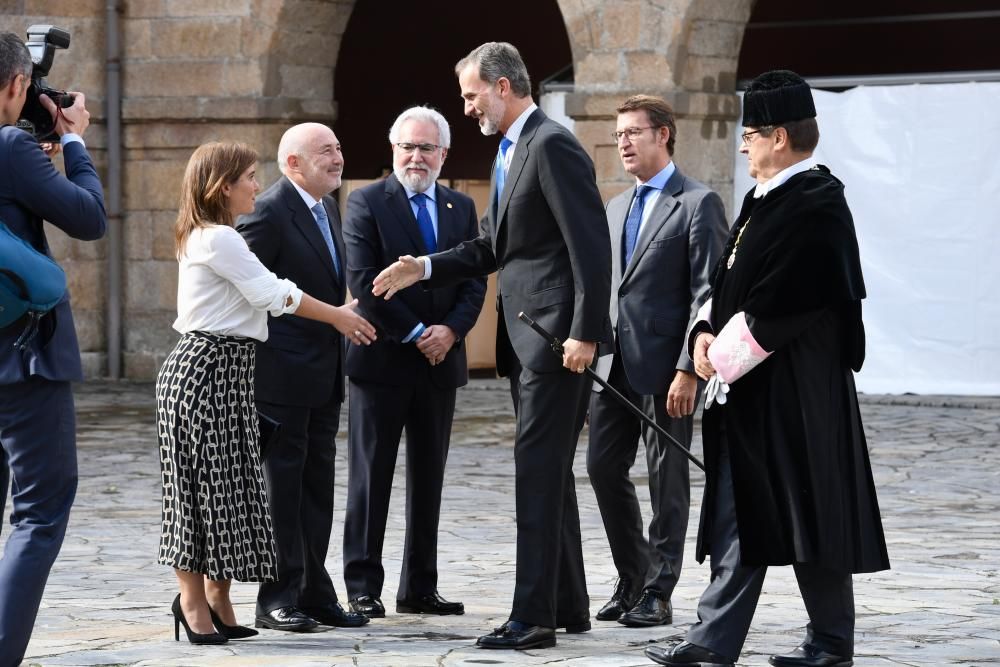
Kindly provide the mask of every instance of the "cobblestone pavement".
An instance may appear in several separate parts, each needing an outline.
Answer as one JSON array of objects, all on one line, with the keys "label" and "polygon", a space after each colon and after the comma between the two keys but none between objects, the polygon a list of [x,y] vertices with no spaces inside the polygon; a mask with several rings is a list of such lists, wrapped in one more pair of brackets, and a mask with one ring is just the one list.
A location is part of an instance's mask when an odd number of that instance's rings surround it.
[{"label": "cobblestone pavement", "polygon": [[[440,590],[447,598],[465,601],[467,613],[460,617],[418,617],[392,613],[403,533],[403,475],[398,470],[385,546],[389,615],[358,630],[336,630],[300,635],[263,630],[260,637],[219,647],[195,647],[174,640],[168,608],[176,590],[172,572],[155,563],[159,531],[159,479],[151,385],[97,382],[78,386],[80,486],[68,534],[49,581],[25,665],[369,666],[550,665],[652,665],[641,653],[646,644],[679,638],[695,619],[695,604],[708,579],[708,566],[696,563],[692,555],[702,488],[701,474],[692,469],[692,518],[685,569],[673,598],[675,625],[630,630],[615,623],[597,623],[589,634],[560,636],[556,648],[518,653],[475,649],[474,638],[505,621],[512,592],[515,550],[512,443],[513,417],[503,381],[477,380],[461,392],[444,492],[439,545]],[[1000,665],[1000,399],[867,397],[863,409],[893,570],[855,578],[857,609],[857,665]],[[740,665],[766,665],[767,655],[794,647],[804,634],[805,616],[790,568],[771,568]],[[582,446],[575,464],[592,613],[610,594],[615,575],[593,492],[588,485]],[[328,566],[338,580],[346,475],[344,442],[338,438],[337,514]],[[252,622],[255,585],[237,583],[232,589],[241,621]],[[634,469],[640,493],[646,494],[644,470]]]}]

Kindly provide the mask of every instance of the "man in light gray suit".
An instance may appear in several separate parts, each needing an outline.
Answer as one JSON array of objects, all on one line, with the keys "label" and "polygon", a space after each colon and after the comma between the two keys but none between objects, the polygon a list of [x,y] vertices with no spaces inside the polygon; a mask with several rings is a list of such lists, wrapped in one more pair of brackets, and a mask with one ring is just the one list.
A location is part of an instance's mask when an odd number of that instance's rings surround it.
[{"label": "man in light gray suit", "polygon": [[[596,371],[685,446],[690,448],[694,407],[700,389],[685,347],[684,334],[708,295],[709,280],[729,231],[721,198],[704,185],[683,175],[672,161],[677,128],[670,104],[659,98],[637,94],[619,106],[615,138],[625,170],[636,178],[636,184],[610,201],[606,209],[612,244],[612,292],[609,312],[615,332],[614,354],[600,358]],[[597,386],[591,394],[588,472],[597,497],[619,578],[612,597],[595,616],[599,620],[615,620],[632,627],[660,625],[672,622],[670,598],[680,573],[689,511],[689,471],[686,457]],[[645,442],[652,510],[648,543],[644,536],[639,503],[628,472],[636,457],[640,434]]]}]

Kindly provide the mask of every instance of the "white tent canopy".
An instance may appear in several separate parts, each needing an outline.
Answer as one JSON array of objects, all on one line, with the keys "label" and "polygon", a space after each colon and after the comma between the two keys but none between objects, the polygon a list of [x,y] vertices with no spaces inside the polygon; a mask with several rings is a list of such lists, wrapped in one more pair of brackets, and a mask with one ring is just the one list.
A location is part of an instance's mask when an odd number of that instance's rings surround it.
[{"label": "white tent canopy", "polygon": [[[859,390],[868,393],[899,393],[1000,395],[1000,208],[1000,82],[858,87],[839,94],[814,89],[821,139],[815,156],[846,185],[846,195],[855,220],[868,296],[864,303],[868,355],[857,381]],[[734,211],[738,211],[745,192],[754,185],[747,173],[745,156],[737,152]]]}]

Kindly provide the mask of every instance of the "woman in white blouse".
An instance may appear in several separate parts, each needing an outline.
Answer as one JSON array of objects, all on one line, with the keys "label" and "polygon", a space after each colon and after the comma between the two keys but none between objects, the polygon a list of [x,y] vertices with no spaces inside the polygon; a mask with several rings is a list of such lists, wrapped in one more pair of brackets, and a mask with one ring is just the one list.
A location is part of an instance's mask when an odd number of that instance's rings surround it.
[{"label": "woman in white blouse", "polygon": [[175,232],[179,264],[178,315],[173,327],[183,335],[159,371],[156,388],[158,432],[163,488],[163,517],[158,562],[174,568],[181,589],[172,606],[176,640],[182,624],[190,643],[216,644],[257,634],[255,630],[238,625],[229,595],[231,580],[264,581],[275,579],[275,553],[260,463],[258,421],[253,394],[254,342],[267,340],[267,315],[293,314],[331,324],[355,344],[369,344],[375,337],[374,327],[354,311],[355,301],[339,308],[319,301],[265,269],[233,227],[236,216],[252,212],[259,188],[256,178],[257,153],[244,143],[214,142],[198,147],[187,164]]}]

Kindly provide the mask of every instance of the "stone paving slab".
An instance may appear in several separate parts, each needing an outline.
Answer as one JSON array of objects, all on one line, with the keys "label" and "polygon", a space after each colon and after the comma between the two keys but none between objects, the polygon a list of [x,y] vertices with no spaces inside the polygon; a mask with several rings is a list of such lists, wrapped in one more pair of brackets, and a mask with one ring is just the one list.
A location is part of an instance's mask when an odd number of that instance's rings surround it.
[{"label": "stone paving slab", "polygon": [[[474,648],[474,638],[506,620],[513,586],[515,547],[512,444],[513,417],[505,381],[475,380],[461,391],[444,493],[439,544],[440,591],[448,598],[465,601],[467,613],[459,617],[419,617],[392,613],[403,536],[404,484],[400,457],[384,547],[389,615],[355,631],[338,629],[302,635],[265,631],[259,637],[218,647],[194,647],[174,640],[169,605],[177,589],[171,571],[155,563],[159,531],[159,479],[151,384],[91,382],[77,386],[80,486],[65,544],[50,578],[25,664],[45,666],[260,666],[323,667],[334,665],[449,667],[486,665],[649,666],[641,650],[650,643],[678,639],[695,619],[695,604],[708,579],[708,567],[693,561],[694,536],[703,488],[700,472],[692,470],[692,513],[685,568],[674,596],[675,625],[632,630],[613,623],[597,623],[590,633],[558,637],[556,648],[524,652],[495,652]],[[1000,400],[993,398],[929,397],[862,397],[862,405],[893,570],[855,577],[858,622],[856,664],[875,667],[909,665],[1000,665]],[[765,665],[769,654],[796,646],[804,632],[805,616],[790,568],[771,568],[740,665]],[[610,595],[616,577],[580,447],[575,466],[592,612]],[[340,549],[346,481],[345,446],[340,438],[336,484],[336,516],[328,566],[337,582],[341,574]],[[252,622],[255,585],[236,583],[232,589],[240,620]],[[647,479],[641,465],[632,471],[644,503],[648,503]],[[700,435],[696,433],[694,451],[700,455]]]}]

